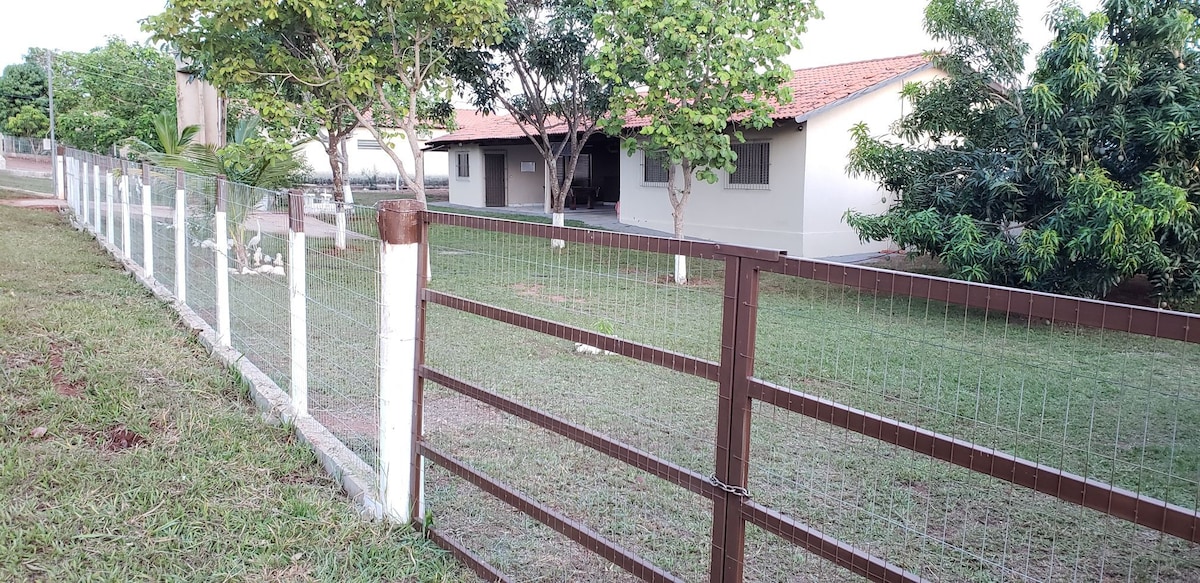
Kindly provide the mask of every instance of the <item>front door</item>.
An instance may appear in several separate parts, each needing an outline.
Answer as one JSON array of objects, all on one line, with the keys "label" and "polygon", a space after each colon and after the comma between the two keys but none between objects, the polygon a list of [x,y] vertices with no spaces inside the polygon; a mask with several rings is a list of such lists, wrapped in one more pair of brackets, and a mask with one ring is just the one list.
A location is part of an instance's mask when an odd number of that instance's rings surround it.
[{"label": "front door", "polygon": [[485,205],[489,207],[499,207],[506,206],[506,175],[505,171],[506,161],[504,154],[496,154],[486,153],[484,157]]}]

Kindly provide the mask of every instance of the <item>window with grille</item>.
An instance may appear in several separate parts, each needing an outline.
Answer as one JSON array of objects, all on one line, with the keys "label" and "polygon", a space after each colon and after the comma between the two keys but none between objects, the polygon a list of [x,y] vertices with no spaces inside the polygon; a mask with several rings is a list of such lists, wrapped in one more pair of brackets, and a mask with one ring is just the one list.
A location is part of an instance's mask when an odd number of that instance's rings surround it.
[{"label": "window with grille", "polygon": [[666,157],[663,153],[646,151],[643,154],[643,184],[665,184],[668,180],[668,169]]},{"label": "window with grille", "polygon": [[379,142],[375,140],[371,139],[358,139],[357,142],[357,148],[360,150],[381,150],[383,149]]},{"label": "window with grille", "polygon": [[732,148],[737,156],[735,171],[728,174],[727,183],[727,188],[764,189],[770,185],[770,142],[751,142],[739,144],[733,144]]},{"label": "window with grille", "polygon": [[469,178],[470,174],[469,167],[469,152],[456,152],[456,176],[459,178]]},{"label": "window with grille", "polygon": [[[590,154],[580,154],[576,163],[575,171],[572,178],[572,185],[577,186],[585,186],[590,185],[591,173]],[[560,179],[565,175],[568,158],[565,156],[561,156],[557,159],[556,168],[557,175]]]}]

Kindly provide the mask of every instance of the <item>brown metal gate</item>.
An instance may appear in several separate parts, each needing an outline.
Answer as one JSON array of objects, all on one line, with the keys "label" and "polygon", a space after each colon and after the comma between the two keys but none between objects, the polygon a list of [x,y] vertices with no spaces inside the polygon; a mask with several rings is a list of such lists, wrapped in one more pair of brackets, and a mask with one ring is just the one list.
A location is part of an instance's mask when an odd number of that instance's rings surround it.
[{"label": "brown metal gate", "polygon": [[[623,443],[618,436],[604,435],[421,364],[417,377],[433,382],[585,446],[713,501],[711,571],[712,582],[742,582],[747,524],[753,525],[871,581],[921,581],[923,577],[832,537],[777,510],[749,499],[751,405],[754,400],[851,432],[1192,542],[1200,542],[1200,516],[1197,512],[1108,484],[762,380],[754,375],[755,343],[761,273],[771,273],[985,310],[1000,309],[1005,313],[1200,344],[1200,316],[1148,309],[868,268],[786,257],[782,253],[752,248],[519,223],[459,215],[425,212],[425,242],[430,223],[606,247],[722,261],[724,267],[720,362],[688,356],[425,288],[420,289],[420,324],[423,336],[426,305],[434,304],[566,340],[584,343],[620,355],[719,383],[714,475],[707,476]],[[580,544],[644,581],[678,581],[676,577],[569,517],[480,472],[422,439],[416,444],[416,469],[423,457]],[[457,542],[430,527],[427,534],[488,580],[506,580],[505,576]]]}]

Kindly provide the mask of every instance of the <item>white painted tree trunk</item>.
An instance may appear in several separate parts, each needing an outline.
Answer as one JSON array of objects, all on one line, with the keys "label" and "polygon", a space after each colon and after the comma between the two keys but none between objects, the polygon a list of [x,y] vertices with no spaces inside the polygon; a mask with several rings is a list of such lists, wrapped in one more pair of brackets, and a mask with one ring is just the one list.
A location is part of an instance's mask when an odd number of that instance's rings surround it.
[{"label": "white painted tree trunk", "polygon": [[687,257],[683,255],[675,255],[674,272],[674,279],[677,284],[682,285],[687,285]]},{"label": "white painted tree trunk", "polygon": [[[563,227],[565,224],[565,215],[561,212],[556,212],[552,214],[552,224],[556,227]],[[552,239],[552,248],[559,249],[565,249],[565,240],[561,239]]]},{"label": "white painted tree trunk", "polygon": [[354,205],[354,200],[352,191],[351,186],[347,180],[342,186],[343,190],[343,196],[344,202],[348,205]]},{"label": "white painted tree trunk", "polygon": [[341,250],[346,249],[346,210],[338,203],[335,218],[335,248]]}]

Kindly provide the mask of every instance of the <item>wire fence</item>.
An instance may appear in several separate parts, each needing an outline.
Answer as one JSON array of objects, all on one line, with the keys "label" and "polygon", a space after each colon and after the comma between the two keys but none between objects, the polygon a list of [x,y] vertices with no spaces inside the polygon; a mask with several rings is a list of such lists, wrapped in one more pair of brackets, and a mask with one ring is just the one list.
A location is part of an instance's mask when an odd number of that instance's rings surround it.
[{"label": "wire fence", "polygon": [[416,236],[394,240],[394,209],[342,206],[166,170],[125,168],[110,159],[70,152],[66,166],[68,197],[75,219],[143,267],[198,314],[370,468],[385,515],[415,522],[484,577],[531,581],[1195,581],[1200,574],[1200,317],[795,258],[761,250],[415,211]]},{"label": "wire fence", "polygon": [[[309,395],[308,414],[324,425],[370,468],[377,470],[378,392],[376,380],[376,339],[378,335],[378,246],[373,208],[359,207],[324,214],[319,206],[304,221],[307,288],[299,290],[308,313],[301,320],[308,349],[303,368],[294,366],[292,328],[296,316],[290,298],[288,266],[296,259],[289,244],[291,229],[287,194],[164,168],[154,167],[68,149],[64,158],[65,190],[75,220],[169,291],[214,330],[221,331],[227,321],[227,342],[286,392],[295,389],[294,371],[302,370]],[[218,228],[219,213],[225,215],[223,229]]]}]

